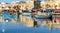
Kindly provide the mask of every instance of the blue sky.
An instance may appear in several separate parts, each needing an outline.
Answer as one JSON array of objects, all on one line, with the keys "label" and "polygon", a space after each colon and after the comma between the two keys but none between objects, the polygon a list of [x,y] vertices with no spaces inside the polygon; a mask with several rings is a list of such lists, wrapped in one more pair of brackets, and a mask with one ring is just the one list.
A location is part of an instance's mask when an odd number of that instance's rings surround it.
[{"label": "blue sky", "polygon": [[[4,2],[9,3],[13,1],[27,1],[25,0],[0,0],[0,2]],[[43,1],[45,0],[41,0]]]},{"label": "blue sky", "polygon": [[[21,0],[0,0],[0,2],[4,2],[9,3],[13,1],[23,1]],[[25,1],[26,0],[24,0],[24,1]]]}]

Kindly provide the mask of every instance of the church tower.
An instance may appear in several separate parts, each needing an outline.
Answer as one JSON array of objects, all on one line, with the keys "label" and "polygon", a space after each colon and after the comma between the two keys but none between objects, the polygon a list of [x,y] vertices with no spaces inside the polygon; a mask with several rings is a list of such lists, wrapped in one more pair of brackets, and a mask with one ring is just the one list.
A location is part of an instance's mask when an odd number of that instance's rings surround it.
[{"label": "church tower", "polygon": [[41,0],[34,0],[34,8],[39,9],[41,8],[40,4]]}]

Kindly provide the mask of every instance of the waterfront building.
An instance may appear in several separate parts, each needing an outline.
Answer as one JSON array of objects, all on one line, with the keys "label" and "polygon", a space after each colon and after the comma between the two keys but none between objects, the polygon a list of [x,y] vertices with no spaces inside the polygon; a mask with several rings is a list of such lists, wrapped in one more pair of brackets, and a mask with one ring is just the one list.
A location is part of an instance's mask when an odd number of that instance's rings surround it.
[{"label": "waterfront building", "polygon": [[26,6],[31,9],[32,8],[34,8],[34,0],[27,0],[26,2]]}]

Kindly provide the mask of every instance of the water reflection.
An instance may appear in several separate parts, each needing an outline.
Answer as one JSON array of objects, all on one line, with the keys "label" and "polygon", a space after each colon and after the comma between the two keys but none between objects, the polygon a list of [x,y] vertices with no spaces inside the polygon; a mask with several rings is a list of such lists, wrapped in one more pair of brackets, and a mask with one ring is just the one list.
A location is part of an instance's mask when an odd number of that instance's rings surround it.
[{"label": "water reflection", "polygon": [[[55,26],[54,23],[52,22],[52,16],[51,15],[46,15],[44,14],[44,15],[35,15],[35,14],[31,14],[31,13],[22,13],[21,15],[19,15],[19,18],[17,18],[17,15],[16,15],[17,13],[15,13],[11,15],[9,14],[8,16],[6,13],[4,14],[3,12],[2,16],[0,16],[0,19],[3,20],[3,21],[0,22],[2,23],[3,25],[2,25],[2,32],[5,32],[8,31],[9,28],[9,32],[11,30],[15,31],[15,28],[16,30],[20,30],[21,31],[20,29],[22,28],[23,29],[24,28],[25,29],[25,28],[28,29],[28,28],[34,29],[36,27],[36,29],[38,29],[38,30],[42,28],[42,31],[45,31],[46,28],[49,31],[49,30],[53,30],[55,28],[55,29],[60,29],[60,26],[56,24]],[[45,27],[47,27],[45,28]],[[42,13],[43,14],[43,13]],[[2,22],[3,22],[3,23]],[[57,25],[57,26],[56,26]],[[33,27],[33,28],[32,27]],[[39,28],[39,29],[38,29]],[[11,32],[12,32],[12,31]]]},{"label": "water reflection", "polygon": [[[56,28],[57,26],[60,26],[56,24],[52,24],[50,23],[51,24],[47,23],[47,24],[44,24],[46,21],[44,21],[41,23],[39,22],[35,26],[33,25],[33,27],[32,26],[29,26],[25,22],[15,22],[13,23],[13,22],[8,22],[7,23],[5,22],[5,25],[4,26],[2,25],[4,28],[2,29],[2,32],[4,32],[7,33],[8,32],[9,33],[9,32],[12,33],[12,32],[17,32],[18,33],[19,31],[22,32],[22,31],[25,31],[23,33],[27,31],[31,32],[31,31],[37,31],[38,32],[38,29],[40,32],[45,32],[45,31],[48,31],[48,33],[49,33],[50,31],[53,31],[54,32],[56,30],[57,33],[58,30],[60,31],[59,29],[60,29],[60,28]],[[1,21],[0,23],[2,23]],[[1,24],[0,24],[1,25]],[[22,31],[21,30],[22,30]]]}]

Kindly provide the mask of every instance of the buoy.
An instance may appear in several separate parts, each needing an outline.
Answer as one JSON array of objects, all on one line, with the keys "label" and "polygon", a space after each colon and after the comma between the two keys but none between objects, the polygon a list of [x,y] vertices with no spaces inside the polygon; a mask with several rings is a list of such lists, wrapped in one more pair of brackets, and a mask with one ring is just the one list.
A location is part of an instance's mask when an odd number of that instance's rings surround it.
[{"label": "buoy", "polygon": [[5,21],[8,22],[8,20]]}]

